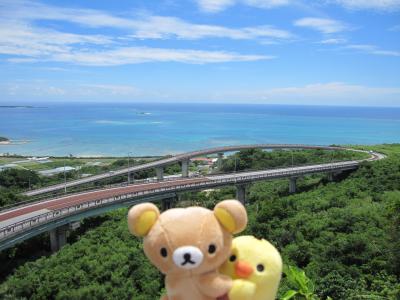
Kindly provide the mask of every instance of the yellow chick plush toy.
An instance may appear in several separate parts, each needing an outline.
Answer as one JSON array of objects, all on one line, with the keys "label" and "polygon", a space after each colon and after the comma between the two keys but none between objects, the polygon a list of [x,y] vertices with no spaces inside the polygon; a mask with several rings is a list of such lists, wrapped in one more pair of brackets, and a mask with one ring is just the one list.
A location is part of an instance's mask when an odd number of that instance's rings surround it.
[{"label": "yellow chick plush toy", "polygon": [[231,254],[228,260],[220,268],[220,273],[230,276],[233,280],[233,286],[228,294],[229,300],[274,300],[277,292],[282,272],[282,260],[280,254],[274,246],[264,239],[260,240],[252,236],[241,236],[233,239]]}]

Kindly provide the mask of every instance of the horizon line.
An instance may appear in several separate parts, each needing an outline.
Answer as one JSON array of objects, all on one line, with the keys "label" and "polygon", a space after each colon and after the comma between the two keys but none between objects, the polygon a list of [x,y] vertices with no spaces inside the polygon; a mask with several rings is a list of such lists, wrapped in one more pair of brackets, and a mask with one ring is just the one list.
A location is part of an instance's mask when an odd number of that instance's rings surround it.
[{"label": "horizon line", "polygon": [[37,105],[48,104],[56,105],[69,104],[115,104],[119,105],[124,104],[138,104],[161,105],[166,105],[170,104],[177,105],[181,104],[182,105],[225,105],[244,105],[253,106],[257,105],[268,106],[296,106],[319,107],[334,107],[357,108],[393,108],[400,109],[400,104],[396,106],[380,105],[361,105],[327,104],[318,104],[302,103],[298,104],[288,103],[275,103],[239,102],[201,102],[197,101],[185,102],[171,102],[167,101],[163,102],[155,101],[150,101],[146,102],[142,101],[77,101],[73,100],[69,102],[57,101],[53,101],[26,102],[9,103],[0,101],[0,107],[5,106],[30,106],[38,109]]}]

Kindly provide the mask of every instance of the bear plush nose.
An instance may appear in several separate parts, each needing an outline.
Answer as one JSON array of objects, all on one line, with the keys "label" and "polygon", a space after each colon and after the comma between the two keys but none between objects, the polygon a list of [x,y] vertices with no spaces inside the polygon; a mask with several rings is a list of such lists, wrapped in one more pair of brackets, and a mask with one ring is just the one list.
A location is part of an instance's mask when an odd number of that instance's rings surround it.
[{"label": "bear plush nose", "polygon": [[181,268],[186,269],[192,269],[197,267],[202,263],[203,259],[203,254],[199,248],[192,246],[184,246],[176,249],[173,253],[173,260],[176,265]]}]

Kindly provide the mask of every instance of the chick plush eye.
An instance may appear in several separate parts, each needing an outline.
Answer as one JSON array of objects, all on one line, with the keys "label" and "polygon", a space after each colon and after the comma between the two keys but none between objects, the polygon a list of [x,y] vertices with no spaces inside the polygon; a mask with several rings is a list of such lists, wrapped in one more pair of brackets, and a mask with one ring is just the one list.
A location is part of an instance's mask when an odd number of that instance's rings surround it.
[{"label": "chick plush eye", "polygon": [[208,253],[211,254],[215,253],[216,251],[216,246],[214,244],[210,244],[208,248]]},{"label": "chick plush eye", "polygon": [[167,257],[168,253],[166,247],[165,249],[164,247],[160,249],[160,255],[163,257]]},{"label": "chick plush eye", "polygon": [[265,268],[263,264],[258,264],[257,267],[257,271],[259,272],[263,272]]},{"label": "chick plush eye", "polygon": [[236,255],[232,254],[229,259],[230,262],[234,262],[236,259]]}]

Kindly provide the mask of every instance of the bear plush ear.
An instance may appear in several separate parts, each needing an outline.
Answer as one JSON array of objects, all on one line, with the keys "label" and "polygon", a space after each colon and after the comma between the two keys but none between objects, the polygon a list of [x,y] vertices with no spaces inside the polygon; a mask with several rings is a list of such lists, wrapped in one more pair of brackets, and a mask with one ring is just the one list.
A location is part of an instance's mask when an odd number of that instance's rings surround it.
[{"label": "bear plush ear", "polygon": [[160,214],[159,210],[154,204],[150,203],[139,204],[134,206],[129,210],[128,215],[128,225],[130,232],[134,235],[139,237],[143,237],[147,235],[152,227],[156,222]]},{"label": "bear plush ear", "polygon": [[220,223],[225,229],[231,233],[238,233],[244,230],[247,224],[247,213],[243,205],[239,201],[235,200],[226,200],[217,204],[214,209],[214,214]]}]

